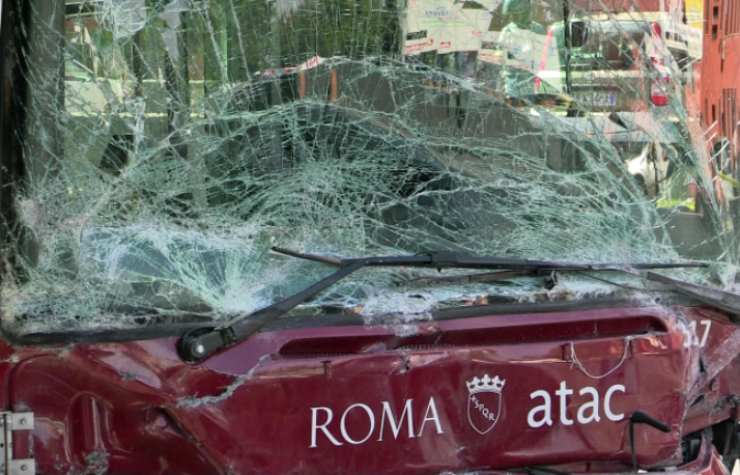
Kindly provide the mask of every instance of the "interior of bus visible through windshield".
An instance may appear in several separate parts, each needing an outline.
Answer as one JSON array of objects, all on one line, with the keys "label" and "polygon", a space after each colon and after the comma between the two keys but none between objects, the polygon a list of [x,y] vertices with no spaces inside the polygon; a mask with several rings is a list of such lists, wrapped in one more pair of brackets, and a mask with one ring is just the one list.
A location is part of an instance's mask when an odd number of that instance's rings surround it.
[{"label": "interior of bus visible through windshield", "polygon": [[[561,261],[625,263],[699,261],[711,264],[708,270],[675,269],[671,275],[720,288],[733,288],[738,257],[738,174],[734,159],[718,163],[705,148],[695,103],[696,21],[681,5],[651,12],[630,1],[562,0],[74,0],[53,2],[10,1],[20,23],[2,25],[4,38],[18,47],[3,60],[7,71],[15,71],[15,103],[0,155],[8,177],[2,197],[2,315],[5,323],[23,332],[132,327],[181,320],[221,320],[255,311],[296,292],[331,272],[327,266],[270,252],[273,246],[332,256],[413,255],[434,251]],[[365,269],[302,306],[351,312],[369,321],[381,314],[423,319],[441,305],[591,298],[625,289],[578,275],[562,275],[554,291],[534,279],[488,282],[434,281],[435,269]]]}]

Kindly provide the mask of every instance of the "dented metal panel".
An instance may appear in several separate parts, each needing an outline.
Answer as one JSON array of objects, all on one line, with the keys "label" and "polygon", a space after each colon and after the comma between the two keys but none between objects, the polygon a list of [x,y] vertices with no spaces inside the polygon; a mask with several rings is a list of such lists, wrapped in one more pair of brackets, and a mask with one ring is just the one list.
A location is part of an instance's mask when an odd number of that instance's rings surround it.
[{"label": "dented metal panel", "polygon": [[[41,469],[68,467],[79,471],[102,466],[110,473],[168,473],[145,461],[157,459],[181,473],[284,473],[294,471],[307,473],[427,473],[480,466],[496,467],[589,460],[593,466],[620,472],[630,464],[626,440],[629,414],[638,409],[667,424],[671,431],[666,435],[646,426],[638,426],[638,463],[680,465],[679,442],[685,434],[735,416],[733,399],[737,389],[737,357],[730,357],[739,335],[736,327],[721,313],[683,308],[613,306],[602,309],[492,315],[421,324],[405,337],[384,326],[344,326],[260,333],[196,366],[183,363],[175,349],[175,339],[16,350],[8,360],[16,366],[10,382],[12,407],[33,408],[38,421],[32,444]],[[484,393],[499,393],[500,407],[496,423],[485,433],[473,422],[479,407],[471,400],[471,386],[487,378],[503,380],[497,387],[482,387]],[[276,439],[292,457],[273,457]],[[520,450],[534,440],[541,441],[529,451]]]},{"label": "dented metal panel", "polygon": [[[638,409],[668,426],[668,434],[645,425],[635,425],[635,449],[640,467],[684,464],[681,441],[688,430],[686,416],[724,419],[722,404],[731,402],[737,381],[737,358],[729,361],[717,353],[728,340],[737,340],[738,330],[726,318],[689,309],[670,311],[660,307],[624,307],[607,309],[485,316],[427,324],[419,333],[400,338],[388,328],[377,326],[351,326],[263,332],[196,367],[181,362],[172,339],[113,344],[82,345],[63,351],[21,351],[11,382],[12,406],[35,408],[34,452],[41,474],[56,466],[81,471],[94,453],[102,455],[109,473],[128,473],[136,468],[147,473],[168,473],[154,467],[143,454],[150,453],[181,473],[435,473],[483,467],[490,469],[590,461],[593,470],[622,471],[630,467],[629,416]],[[705,374],[711,377],[713,391],[701,391],[709,405],[697,405],[694,384]],[[484,411],[495,412],[495,423],[482,427]],[[583,327],[593,328],[591,336],[584,335]],[[276,440],[282,456],[275,456]],[[125,455],[134,449],[139,457]]]},{"label": "dented metal panel", "polygon": [[[726,91],[721,109],[711,109],[703,92],[718,57],[702,44],[702,6],[696,2],[543,0],[464,1],[440,0],[150,0],[37,2],[0,1],[4,47],[2,108],[0,294],[0,410],[34,414],[34,428],[13,435],[14,456],[42,473],[294,473],[413,474],[553,468],[566,472],[633,473],[640,468],[721,475],[737,451],[740,337],[738,319],[738,161],[730,136],[734,104]],[[187,358],[186,347],[202,338],[202,358]]]}]

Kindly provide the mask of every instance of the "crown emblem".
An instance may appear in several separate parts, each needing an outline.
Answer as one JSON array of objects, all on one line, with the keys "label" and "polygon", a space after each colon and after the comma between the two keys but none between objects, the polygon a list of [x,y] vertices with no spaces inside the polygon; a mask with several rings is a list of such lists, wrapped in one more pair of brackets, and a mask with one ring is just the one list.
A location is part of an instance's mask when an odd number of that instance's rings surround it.
[{"label": "crown emblem", "polygon": [[474,394],[484,392],[492,392],[501,393],[502,390],[506,381],[496,376],[492,378],[486,373],[482,378],[474,377],[472,380],[466,381],[469,393]]}]

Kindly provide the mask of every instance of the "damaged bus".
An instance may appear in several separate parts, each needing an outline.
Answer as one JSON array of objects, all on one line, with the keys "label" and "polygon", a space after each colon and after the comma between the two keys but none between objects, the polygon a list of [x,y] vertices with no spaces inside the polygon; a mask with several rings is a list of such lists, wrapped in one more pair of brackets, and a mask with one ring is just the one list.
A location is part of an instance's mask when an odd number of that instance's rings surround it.
[{"label": "damaged bus", "polygon": [[275,474],[632,473],[729,474],[740,456],[738,403],[740,399],[740,230],[717,185],[695,96],[704,6],[666,0],[650,11],[642,2],[592,0],[0,0],[0,297],[0,465],[5,474]]}]

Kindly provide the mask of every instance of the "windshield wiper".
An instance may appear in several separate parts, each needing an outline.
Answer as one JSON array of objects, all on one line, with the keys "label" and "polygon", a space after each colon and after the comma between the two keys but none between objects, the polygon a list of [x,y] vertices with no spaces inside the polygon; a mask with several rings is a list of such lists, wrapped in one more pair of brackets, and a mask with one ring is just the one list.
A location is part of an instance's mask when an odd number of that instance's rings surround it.
[{"label": "windshield wiper", "polygon": [[672,278],[651,272],[647,272],[645,277],[649,281],[657,282],[667,286],[670,290],[688,297],[704,304],[726,312],[731,320],[735,323],[740,322],[740,295],[722,290],[702,285],[695,284]]},{"label": "windshield wiper", "polygon": [[707,267],[706,263],[690,261],[682,262],[636,263],[583,263],[560,261],[536,260],[506,257],[484,256],[452,251],[438,251],[415,255],[397,256],[376,256],[356,258],[341,258],[300,252],[273,246],[272,251],[281,254],[322,263],[340,268],[359,263],[364,267],[426,267],[436,269],[452,268],[467,269],[511,270],[572,271],[594,271],[605,270],[609,271],[636,270],[649,270],[674,268]]},{"label": "windshield wiper", "polygon": [[365,267],[417,267],[439,269],[479,269],[521,271],[558,271],[562,272],[591,271],[614,271],[633,272],[640,270],[697,267],[705,267],[706,264],[694,262],[642,263],[577,263],[535,260],[490,256],[480,256],[448,251],[434,252],[426,254],[399,256],[375,256],[356,258],[343,258],[303,253],[274,246],[273,251],[281,254],[322,263],[338,268],[335,272],[304,289],[280,301],[249,314],[239,316],[217,327],[204,327],[185,333],[178,343],[178,352],[185,361],[198,362],[208,357],[218,350],[244,340],[261,329],[269,322],[287,313],[299,305],[306,302],[351,274]]}]

